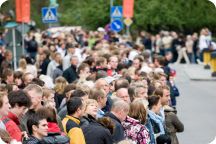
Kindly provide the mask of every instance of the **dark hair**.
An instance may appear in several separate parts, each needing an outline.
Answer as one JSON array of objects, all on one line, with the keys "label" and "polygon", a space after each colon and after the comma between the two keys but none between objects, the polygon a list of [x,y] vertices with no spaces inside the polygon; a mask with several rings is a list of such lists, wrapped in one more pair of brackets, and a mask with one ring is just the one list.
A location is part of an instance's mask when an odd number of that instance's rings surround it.
[{"label": "dark hair", "polygon": [[31,83],[30,81],[30,84],[36,84],[42,87],[45,85],[45,82],[41,80],[38,78],[33,78]]},{"label": "dark hair", "polygon": [[34,60],[30,57],[29,56],[25,57],[25,59],[28,65],[29,64],[34,64]]},{"label": "dark hair", "polygon": [[165,65],[165,57],[163,56],[159,55],[155,57],[155,61],[156,59],[160,65],[163,66]]},{"label": "dark hair", "polygon": [[153,95],[156,89],[156,88],[153,84],[149,84],[151,85],[148,85],[148,94],[149,96]]},{"label": "dark hair", "polygon": [[80,64],[80,66],[78,68],[77,73],[80,74],[80,71],[86,69],[84,68],[89,67],[89,65],[85,63],[84,63]]},{"label": "dark hair", "polygon": [[38,114],[46,118],[48,122],[53,122],[57,123],[57,115],[55,109],[51,107],[43,107],[37,110],[37,112]]},{"label": "dark hair", "polygon": [[88,56],[84,61],[84,63],[88,64],[89,66],[93,66],[95,62],[95,60],[92,56]]},{"label": "dark hair", "polygon": [[67,103],[67,110],[69,115],[71,115],[75,113],[78,109],[79,107],[80,109],[83,105],[82,99],[79,97],[72,97],[72,99],[71,97]]},{"label": "dark hair", "polygon": [[104,126],[105,127],[109,130],[111,134],[113,134],[115,125],[114,124],[112,120],[108,117],[101,117],[103,118],[98,118],[97,122]]},{"label": "dark hair", "polygon": [[135,91],[135,86],[130,86],[128,89],[128,93],[130,97],[131,103],[134,99]]},{"label": "dark hair", "polygon": [[66,45],[66,49],[70,48],[74,48],[74,45],[70,43],[67,43]]},{"label": "dark hair", "polygon": [[45,119],[47,118],[37,113],[33,113],[28,117],[27,122],[27,128],[30,135],[34,134],[33,133],[32,127],[33,125],[38,126],[40,121],[44,119]]},{"label": "dark hair", "polygon": [[129,87],[129,83],[128,80],[127,80],[123,78],[116,80],[115,85],[115,91],[116,91],[121,88],[128,88]]},{"label": "dark hair", "polygon": [[19,107],[24,106],[28,108],[31,106],[31,102],[30,98],[27,94],[27,93],[22,90],[17,90],[19,91],[14,91],[10,92],[8,96],[9,102],[12,108],[16,106],[17,104]]},{"label": "dark hair", "polygon": [[156,96],[155,95],[148,97],[149,106],[148,104],[150,111],[154,105],[157,105],[160,99],[160,96]]},{"label": "dark hair", "polygon": [[66,95],[69,91],[77,89],[76,88],[76,84],[72,83],[70,84],[68,84],[65,88],[63,94]]},{"label": "dark hair", "polygon": [[19,71],[15,71],[14,74],[14,79],[22,79],[23,73],[24,72]]},{"label": "dark hair", "polygon": [[85,96],[87,94],[85,92],[79,89],[77,90],[75,90],[75,91],[71,93],[71,97],[80,97],[78,98]]}]

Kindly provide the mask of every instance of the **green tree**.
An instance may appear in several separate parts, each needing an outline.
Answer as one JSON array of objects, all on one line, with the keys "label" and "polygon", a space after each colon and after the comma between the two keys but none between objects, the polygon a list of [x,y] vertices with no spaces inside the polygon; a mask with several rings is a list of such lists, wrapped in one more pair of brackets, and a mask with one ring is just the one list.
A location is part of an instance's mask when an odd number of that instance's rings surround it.
[{"label": "green tree", "polygon": [[[164,29],[181,31],[188,32],[196,31],[204,27],[208,27],[212,30],[216,32],[216,21],[215,17],[216,13],[216,9],[213,4],[206,0],[199,1],[195,0],[188,0],[190,1],[182,0],[135,0],[134,11],[134,15],[132,29],[133,31],[138,30],[146,30],[154,32],[158,32],[158,30]],[[97,27],[104,26],[109,23],[110,19],[110,0],[58,0],[59,8],[58,6],[58,11],[60,14],[59,20],[61,25],[77,26],[81,26],[87,29],[96,29]],[[41,8],[49,5],[49,0],[31,0],[31,18],[36,21],[37,25],[42,28],[48,27],[42,23],[41,12]],[[15,9],[15,0],[10,0],[1,8],[1,12],[5,12],[11,9]],[[114,0],[114,5],[121,5],[123,0]]]}]

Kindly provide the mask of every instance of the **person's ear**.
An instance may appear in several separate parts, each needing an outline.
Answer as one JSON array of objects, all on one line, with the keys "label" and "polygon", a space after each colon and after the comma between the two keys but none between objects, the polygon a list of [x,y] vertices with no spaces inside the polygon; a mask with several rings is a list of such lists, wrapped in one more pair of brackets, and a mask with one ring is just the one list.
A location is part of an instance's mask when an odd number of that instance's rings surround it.
[{"label": "person's ear", "polygon": [[35,125],[33,125],[32,128],[33,131],[35,131],[39,128]]}]

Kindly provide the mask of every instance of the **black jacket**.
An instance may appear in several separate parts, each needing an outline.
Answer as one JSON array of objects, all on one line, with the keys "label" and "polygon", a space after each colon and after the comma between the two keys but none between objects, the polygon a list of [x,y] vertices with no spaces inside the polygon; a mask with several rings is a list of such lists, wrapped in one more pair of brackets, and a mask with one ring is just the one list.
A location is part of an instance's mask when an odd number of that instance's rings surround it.
[{"label": "black jacket", "polygon": [[48,63],[49,65],[50,60],[48,58],[44,60],[40,66],[41,71],[40,74],[46,75],[47,71]]},{"label": "black jacket", "polygon": [[45,143],[35,137],[31,136],[28,136],[30,137],[22,142],[24,144],[45,144]]},{"label": "black jacket", "polygon": [[71,65],[70,67],[66,69],[63,73],[63,77],[69,82],[67,83],[71,83],[77,79],[78,77],[76,70],[76,66]]},{"label": "black jacket", "polygon": [[90,115],[86,115],[88,116],[83,116],[80,120],[80,124],[81,128],[85,127],[94,122],[96,122],[96,119]]},{"label": "black jacket", "polygon": [[121,121],[113,114],[111,112],[106,114],[105,115],[105,116],[110,117],[114,123],[115,125],[114,132],[112,136],[113,142],[117,142],[116,143],[120,141],[125,139],[124,134],[124,129],[122,125],[121,126]]},{"label": "black jacket", "polygon": [[91,119],[88,119],[89,124],[88,125],[84,125],[82,128],[86,143],[87,144],[96,144],[94,143],[101,144],[111,144],[113,143],[112,138],[110,131],[101,124]]}]

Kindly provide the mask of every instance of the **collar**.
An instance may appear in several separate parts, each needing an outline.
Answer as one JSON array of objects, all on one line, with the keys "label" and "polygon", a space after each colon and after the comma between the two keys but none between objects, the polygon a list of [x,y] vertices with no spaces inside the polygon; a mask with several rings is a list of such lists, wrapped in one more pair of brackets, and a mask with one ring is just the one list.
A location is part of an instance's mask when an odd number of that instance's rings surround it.
[{"label": "collar", "polygon": [[68,119],[73,121],[79,125],[80,123],[80,119],[77,118],[72,116],[66,115],[66,119],[67,117]]},{"label": "collar", "polygon": [[114,119],[120,123],[122,122],[111,112],[110,113],[106,113],[108,114],[104,115],[110,117]]},{"label": "collar", "polygon": [[11,112],[9,112],[7,116],[7,117],[13,121],[18,125],[20,124],[18,117],[13,113]]}]

